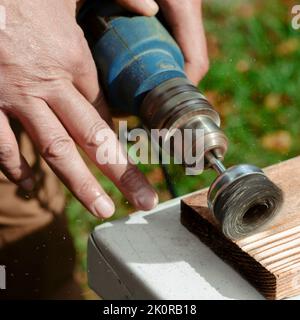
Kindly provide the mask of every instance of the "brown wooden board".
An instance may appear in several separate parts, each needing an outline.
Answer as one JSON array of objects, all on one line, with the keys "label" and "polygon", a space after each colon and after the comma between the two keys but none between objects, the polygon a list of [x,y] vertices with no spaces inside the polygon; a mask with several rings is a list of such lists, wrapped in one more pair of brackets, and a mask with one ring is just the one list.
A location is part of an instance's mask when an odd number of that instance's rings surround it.
[{"label": "brown wooden board", "polygon": [[280,299],[300,295],[300,156],[267,168],[264,170],[269,178],[281,188],[284,194],[284,202],[280,211],[275,219],[252,235],[237,241],[233,241],[224,237],[216,221],[207,207],[207,189],[202,190],[198,193],[183,199],[181,203],[181,222],[186,228],[195,234],[219,256],[225,261],[229,263],[268,299]]}]

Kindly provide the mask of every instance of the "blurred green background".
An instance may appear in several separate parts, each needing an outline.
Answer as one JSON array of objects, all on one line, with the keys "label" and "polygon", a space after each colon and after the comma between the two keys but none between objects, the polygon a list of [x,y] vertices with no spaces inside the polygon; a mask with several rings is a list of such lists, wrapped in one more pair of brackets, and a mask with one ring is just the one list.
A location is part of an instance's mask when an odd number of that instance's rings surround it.
[{"label": "blurred green background", "polygon": [[[300,47],[300,31],[293,30],[291,26],[291,7],[297,3],[293,1],[273,0],[259,1],[223,1],[204,1],[203,12],[210,58],[210,71],[198,87],[207,97],[221,115],[223,128],[231,143],[224,163],[228,166],[239,163],[251,163],[264,167],[295,156],[300,153]],[[86,212],[78,202],[68,194],[68,214],[70,230],[74,238],[78,260],[76,275],[85,291],[85,298],[94,298],[86,283],[86,249],[87,237],[96,225],[101,223]],[[184,175],[184,171],[178,166],[170,166],[169,170],[179,196],[207,186],[214,177],[214,172],[206,172],[199,176],[193,177]],[[105,189],[115,202],[117,211],[113,219],[118,219],[135,211],[109,180],[104,177],[91,165],[93,171]],[[170,199],[161,169],[158,165],[142,165],[141,169],[158,191],[161,202]],[[135,127],[138,123],[135,118],[129,118],[129,127]]]}]

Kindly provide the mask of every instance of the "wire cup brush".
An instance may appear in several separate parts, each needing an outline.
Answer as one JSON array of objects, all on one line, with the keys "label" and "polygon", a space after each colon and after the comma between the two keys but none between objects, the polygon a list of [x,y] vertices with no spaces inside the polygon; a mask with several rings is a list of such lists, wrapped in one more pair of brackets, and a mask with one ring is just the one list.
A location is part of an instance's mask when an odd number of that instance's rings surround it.
[{"label": "wire cup brush", "polygon": [[208,206],[220,224],[223,234],[230,239],[237,240],[252,234],[274,218],[279,211],[283,201],[283,194],[280,188],[275,185],[264,173],[261,169],[255,166],[247,164],[236,165],[226,169],[221,162],[210,151],[206,155],[206,159],[219,175],[211,185],[208,192]]}]

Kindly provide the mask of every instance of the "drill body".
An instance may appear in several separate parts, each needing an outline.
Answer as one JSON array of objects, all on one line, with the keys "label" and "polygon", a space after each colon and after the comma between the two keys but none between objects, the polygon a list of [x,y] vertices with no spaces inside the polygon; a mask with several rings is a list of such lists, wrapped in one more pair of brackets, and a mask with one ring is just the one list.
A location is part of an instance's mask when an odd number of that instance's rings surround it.
[{"label": "drill body", "polygon": [[177,78],[185,78],[183,67],[184,61],[181,53],[177,45],[162,26],[156,18],[138,17],[118,17],[113,19],[107,23],[106,30],[98,40],[94,43],[93,50],[93,54],[97,65],[101,72],[101,79],[106,89],[110,103],[114,107],[127,112],[138,115],[140,106],[146,94],[162,83],[170,79]]},{"label": "drill body", "polygon": [[[183,131],[187,129],[203,129],[204,135],[204,153],[200,156],[204,159],[206,151],[213,151],[217,159],[222,159],[227,149],[227,140],[224,134],[219,128],[220,120],[219,116],[203,95],[199,93],[198,89],[189,82],[184,71],[184,59],[181,51],[174,39],[159,20],[155,17],[134,16],[125,12],[112,1],[103,0],[101,1],[88,1],[80,14],[78,19],[85,33],[99,71],[100,80],[105,90],[110,106],[126,113],[135,115],[139,117],[148,131],[152,129],[178,129]],[[183,147],[190,149],[190,154],[194,154],[197,147],[196,136],[189,146]],[[176,157],[177,150],[173,149],[171,155]],[[168,141],[164,141],[162,145],[168,145]],[[178,158],[182,159],[184,155],[180,154]],[[171,139],[167,135],[164,140]]]}]

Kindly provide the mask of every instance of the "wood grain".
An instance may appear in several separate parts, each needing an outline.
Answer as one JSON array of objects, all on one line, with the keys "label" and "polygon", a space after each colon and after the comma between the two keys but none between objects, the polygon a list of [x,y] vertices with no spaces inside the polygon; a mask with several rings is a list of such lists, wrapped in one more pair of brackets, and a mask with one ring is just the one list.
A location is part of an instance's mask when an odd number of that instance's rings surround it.
[{"label": "wood grain", "polygon": [[229,240],[223,236],[217,223],[207,207],[207,189],[182,200],[181,205],[181,221],[184,226],[194,233],[218,255],[224,260],[230,264],[239,272],[268,299],[281,299],[294,296],[300,294],[300,157],[297,157],[265,169],[266,175],[283,190],[284,196],[284,203],[277,217],[270,223],[253,235],[236,241]]}]

